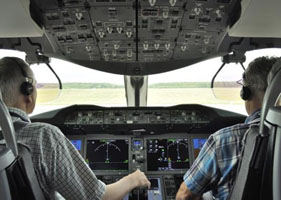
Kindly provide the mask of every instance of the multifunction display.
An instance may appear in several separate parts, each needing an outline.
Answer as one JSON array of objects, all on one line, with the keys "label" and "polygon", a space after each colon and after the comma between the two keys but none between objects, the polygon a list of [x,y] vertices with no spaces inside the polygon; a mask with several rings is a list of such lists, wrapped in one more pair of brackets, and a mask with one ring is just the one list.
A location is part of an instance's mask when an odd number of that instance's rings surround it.
[{"label": "multifunction display", "polygon": [[190,164],[189,153],[189,144],[188,139],[179,139],[171,138],[169,139],[148,139],[146,140],[147,152],[147,170],[150,171],[159,171],[178,170],[185,169],[189,168]]},{"label": "multifunction display", "polygon": [[129,155],[128,157],[129,140],[127,139],[102,139],[98,140],[94,139],[96,140],[87,140],[86,159],[89,165],[92,170],[101,170],[124,171],[128,171],[129,167],[128,160]]},{"label": "multifunction display", "polygon": [[193,141],[194,157],[195,160],[199,154],[200,151],[204,145],[207,139],[205,138],[194,138]]},{"label": "multifunction display", "polygon": [[70,140],[72,144],[76,147],[76,148],[81,154],[82,145],[82,141],[78,139],[79,140]]}]

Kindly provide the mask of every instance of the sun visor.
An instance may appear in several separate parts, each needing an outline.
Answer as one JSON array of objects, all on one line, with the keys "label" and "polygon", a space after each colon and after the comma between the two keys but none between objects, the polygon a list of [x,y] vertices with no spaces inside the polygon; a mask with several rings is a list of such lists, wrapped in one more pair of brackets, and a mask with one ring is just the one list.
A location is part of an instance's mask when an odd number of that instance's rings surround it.
[{"label": "sun visor", "polygon": [[266,37],[275,38],[280,38],[281,36],[280,22],[281,16],[280,8],[281,8],[281,0],[244,0],[240,2],[242,7],[241,15],[240,19],[228,30],[229,35],[235,37],[261,37],[268,38]]},{"label": "sun visor", "polygon": [[29,9],[30,1],[28,0],[1,0],[0,13],[0,28],[1,26],[0,33],[0,38],[26,37],[39,37],[43,35],[43,31],[34,21],[31,17]]}]

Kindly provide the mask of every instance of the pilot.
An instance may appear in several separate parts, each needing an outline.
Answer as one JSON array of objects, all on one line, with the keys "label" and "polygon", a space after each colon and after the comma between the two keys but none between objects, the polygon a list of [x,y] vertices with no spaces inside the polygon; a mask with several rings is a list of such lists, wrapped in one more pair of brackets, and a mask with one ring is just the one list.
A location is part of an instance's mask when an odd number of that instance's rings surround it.
[{"label": "pilot", "polygon": [[97,178],[76,149],[58,128],[52,125],[44,123],[31,123],[30,119],[27,115],[33,112],[36,102],[37,95],[36,86],[36,80],[32,71],[28,64],[19,58],[11,57],[5,57],[0,60],[0,88],[2,92],[3,99],[8,108],[13,121],[18,120],[26,124],[16,133],[17,142],[27,145],[30,149],[35,170],[35,172],[46,199],[55,199],[57,192],[63,196],[66,200],[73,200],[108,199],[112,200],[117,199],[122,199],[128,192],[137,187],[150,187],[150,183],[144,173],[138,170],[126,176],[113,184],[106,185]]},{"label": "pilot", "polygon": [[277,58],[271,57],[260,57],[251,62],[243,75],[241,94],[240,92],[241,97],[245,102],[245,106],[246,110],[249,115],[245,122],[246,123],[236,125],[222,129],[211,135],[208,139],[191,167],[184,176],[183,180],[184,180],[179,189],[176,196],[176,200],[181,200],[200,199],[205,192],[212,191],[213,195],[216,199],[224,200],[228,197],[234,181],[239,160],[243,144],[243,136],[251,124],[255,123],[259,123],[264,94],[267,87],[267,77],[273,65],[277,60]]}]

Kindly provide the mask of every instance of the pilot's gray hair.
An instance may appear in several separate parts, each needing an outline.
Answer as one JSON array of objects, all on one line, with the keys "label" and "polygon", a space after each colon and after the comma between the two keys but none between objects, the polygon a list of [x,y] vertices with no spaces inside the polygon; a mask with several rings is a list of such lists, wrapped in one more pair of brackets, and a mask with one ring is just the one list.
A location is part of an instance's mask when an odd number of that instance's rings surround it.
[{"label": "pilot's gray hair", "polygon": [[[4,102],[7,106],[11,106],[15,105],[20,94],[20,86],[24,81],[24,77],[20,68],[21,67],[26,72],[27,76],[31,76],[32,78],[32,73],[30,68],[28,64],[21,59],[16,57],[5,57],[1,59],[0,60],[0,89],[2,94],[2,98]],[[21,66],[17,66],[17,62],[19,65]]]},{"label": "pilot's gray hair", "polygon": [[267,82],[267,78],[269,73],[271,69],[274,64],[278,59],[277,57],[259,57],[252,61],[249,65],[245,72],[243,79],[244,85],[249,87],[251,90],[251,94],[257,98],[262,101],[268,84]]}]

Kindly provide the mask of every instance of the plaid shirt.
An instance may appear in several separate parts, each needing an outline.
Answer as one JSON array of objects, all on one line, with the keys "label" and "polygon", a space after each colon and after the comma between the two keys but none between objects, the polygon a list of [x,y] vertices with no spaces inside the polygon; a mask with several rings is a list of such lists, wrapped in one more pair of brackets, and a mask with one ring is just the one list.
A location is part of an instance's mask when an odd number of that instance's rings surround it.
[{"label": "plaid shirt", "polygon": [[245,133],[251,125],[259,123],[260,119],[260,111],[256,111],[250,116],[246,120],[244,124],[239,124],[229,127],[220,130],[210,136],[203,147],[198,156],[191,167],[184,176],[184,181],[188,188],[193,194],[197,194],[201,195],[206,192],[211,190],[213,192],[213,196],[217,199],[223,200],[227,198],[229,194],[232,187],[241,154],[241,151],[244,144],[244,137]]},{"label": "plaid shirt", "polygon": [[29,124],[17,131],[16,136],[17,142],[24,144],[30,148],[33,163],[38,180],[46,199],[55,199],[56,193],[58,191],[66,200],[100,200],[105,192],[105,184],[98,180],[95,175],[86,163],[80,154],[67,138],[62,133],[57,127],[44,123],[31,123],[29,117],[22,110],[14,108],[9,108],[10,113],[13,121],[20,120]]}]

